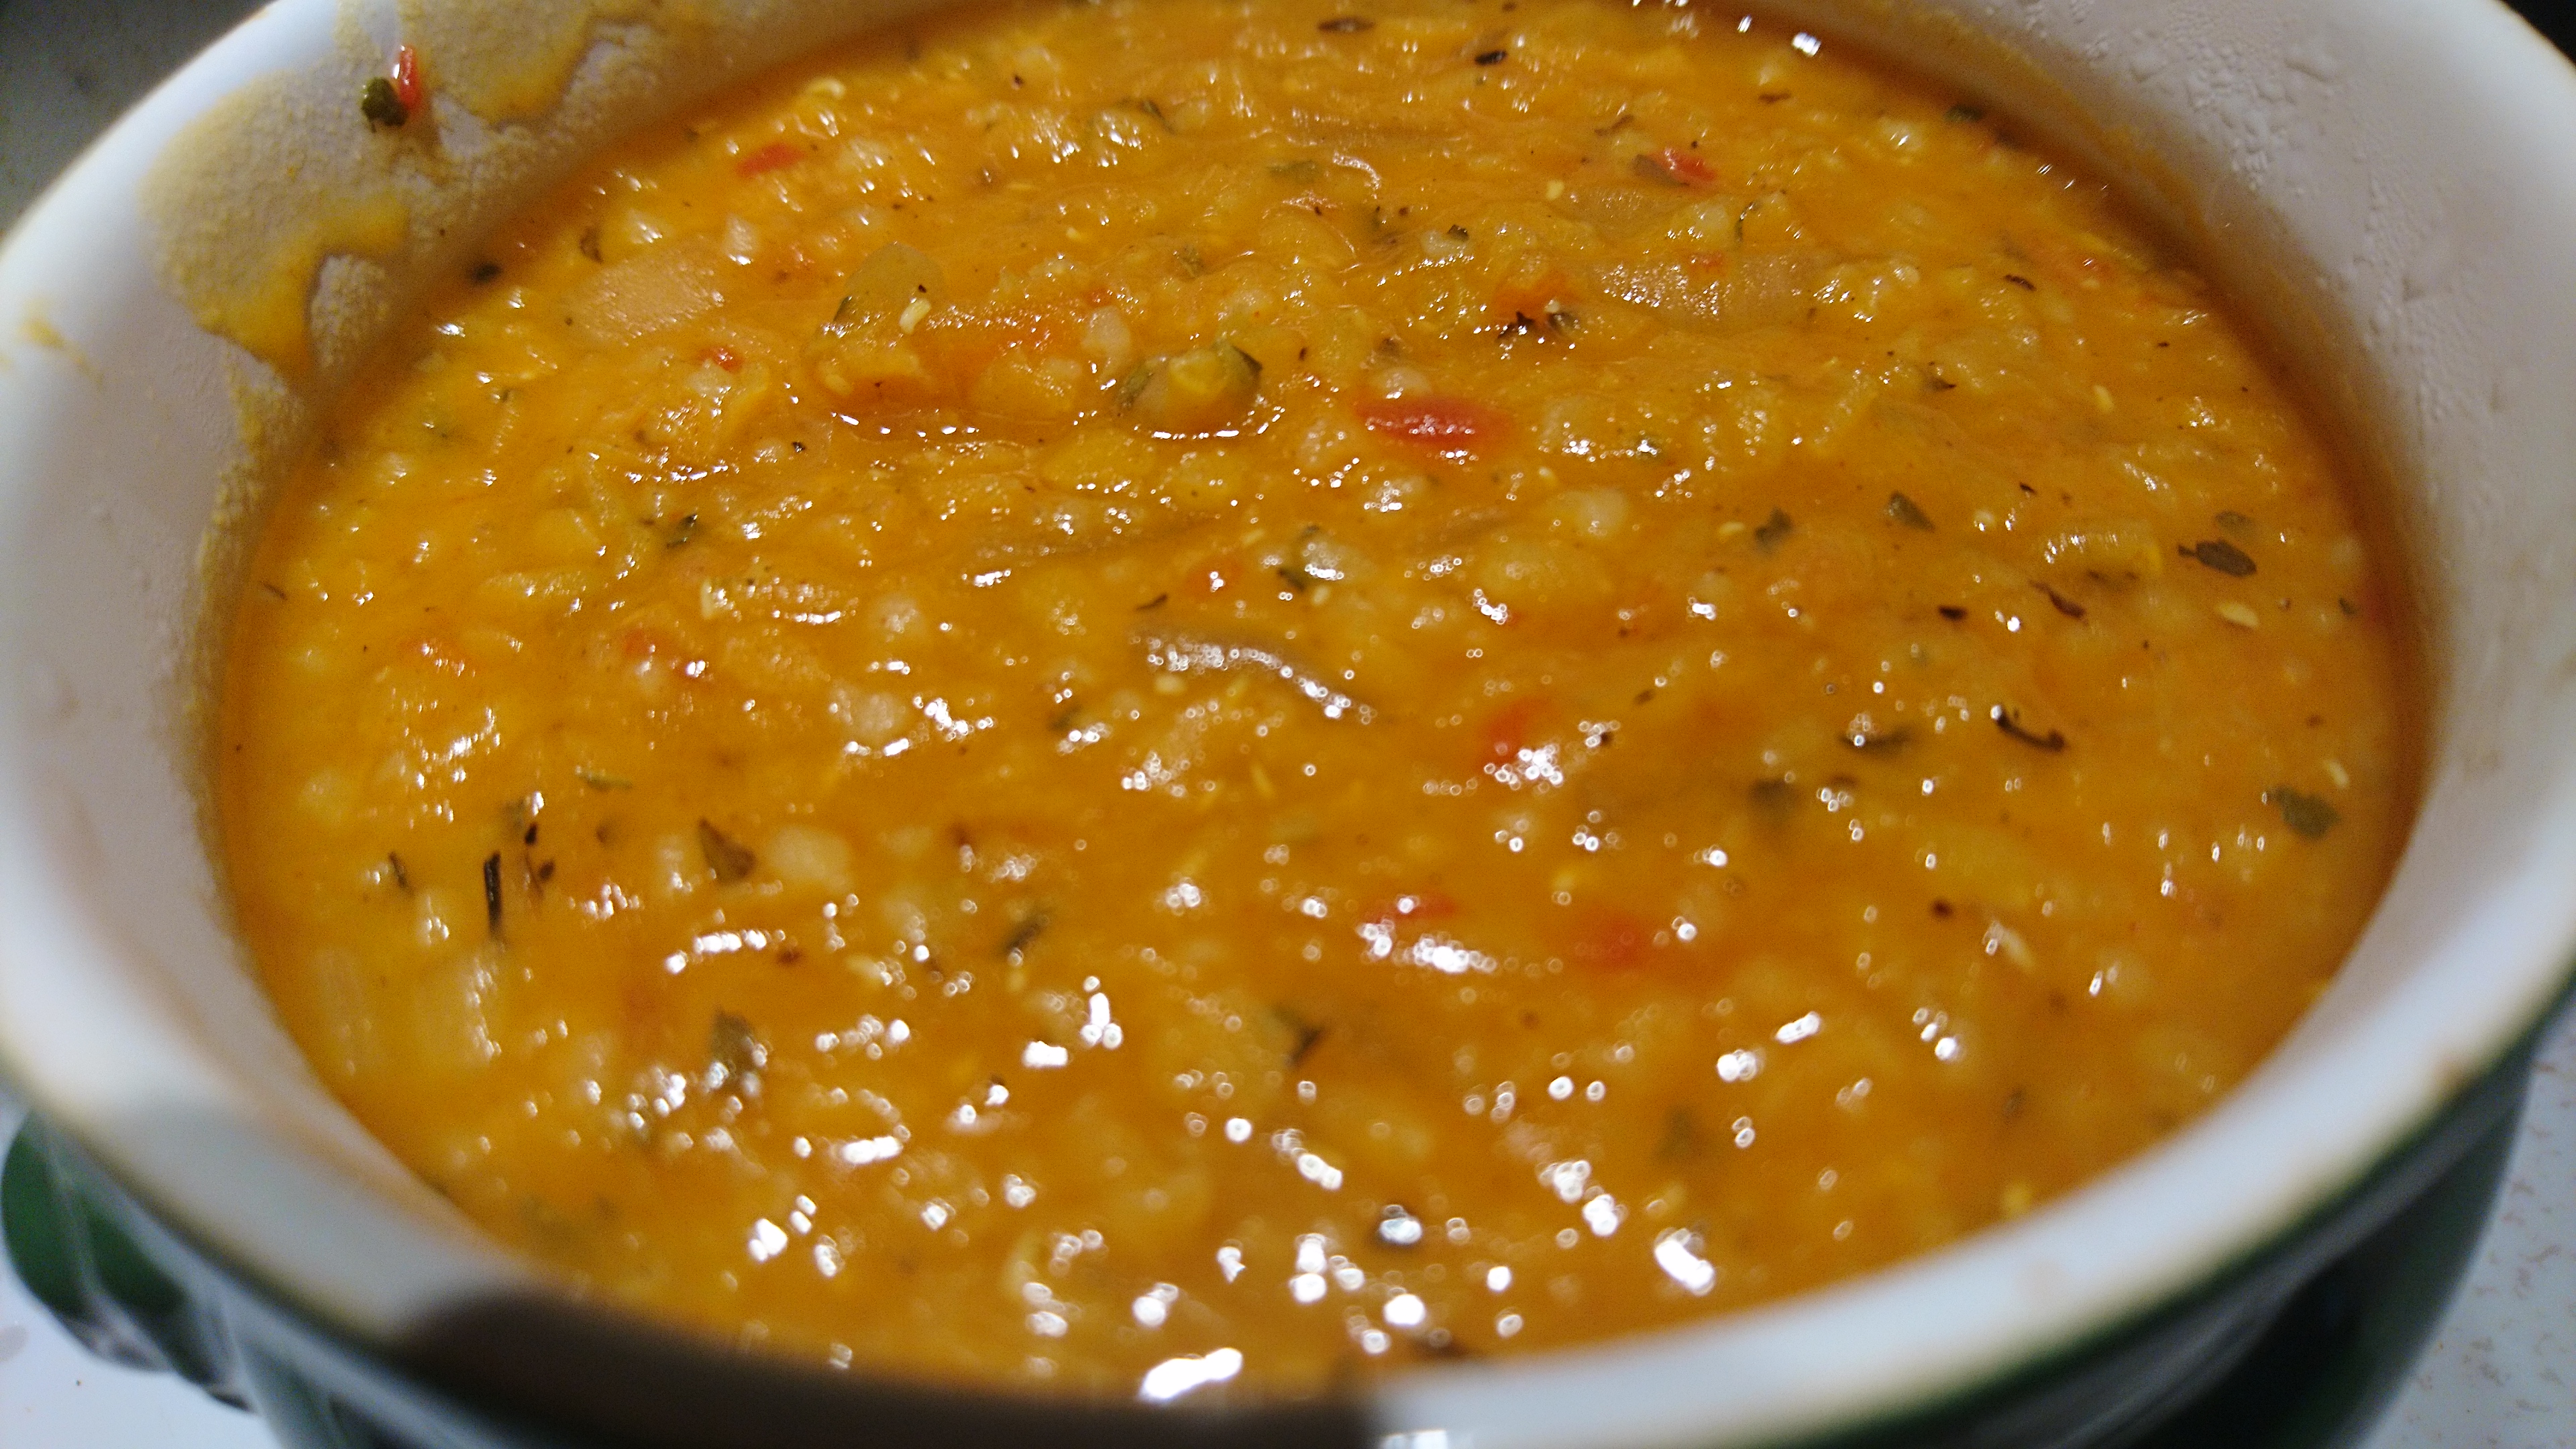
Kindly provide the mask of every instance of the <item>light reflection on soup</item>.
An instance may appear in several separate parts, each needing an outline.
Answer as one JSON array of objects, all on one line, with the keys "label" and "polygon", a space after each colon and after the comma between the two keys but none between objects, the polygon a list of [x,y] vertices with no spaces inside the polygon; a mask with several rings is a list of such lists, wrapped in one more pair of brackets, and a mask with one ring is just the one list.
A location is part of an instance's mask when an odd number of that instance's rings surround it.
[{"label": "light reflection on soup", "polygon": [[2242,1077],[2329,979],[2388,871],[2413,788],[2400,629],[2336,449],[2199,275],[2124,218],[2103,187],[1954,99],[1734,11],[1589,3],[1107,1],[944,14],[811,61],[615,150],[512,224],[401,329],[285,489],[242,594],[224,703],[222,822],[241,922],[284,1017],[329,1084],[396,1152],[494,1234],[619,1299],[841,1365],[1149,1396],[1314,1389],[1359,1371],[1594,1340],[1767,1299],[1903,1257],[2025,1210],[2173,1131]]}]

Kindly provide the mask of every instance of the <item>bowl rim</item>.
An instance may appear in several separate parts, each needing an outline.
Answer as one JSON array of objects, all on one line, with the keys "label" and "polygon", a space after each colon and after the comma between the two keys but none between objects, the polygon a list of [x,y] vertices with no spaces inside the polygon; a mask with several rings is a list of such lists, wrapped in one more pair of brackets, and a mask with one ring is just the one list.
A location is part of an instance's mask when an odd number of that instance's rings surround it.
[{"label": "bowl rim", "polygon": [[[2576,975],[2576,905],[2562,882],[2576,878],[2576,733],[2560,722],[2556,772],[2531,784],[2536,822],[2515,870],[2495,878],[2388,997],[2292,1068],[2277,1053],[2220,1104],[2177,1135],[2024,1218],[1850,1280],[1680,1327],[1487,1364],[1426,1368],[1372,1383],[1364,1394],[1391,1435],[1474,1426],[1477,1446],[1703,1439],[1722,1413],[1732,1442],[1766,1443],[1939,1400],[2153,1309],[2277,1240],[2432,1123],[2458,1091],[2543,1020]],[[152,1083],[233,1116],[311,1184],[336,1175],[309,1147],[259,1121],[257,1107],[168,1020],[135,1037],[129,1028],[157,1018],[134,984],[82,966],[116,957],[114,937],[67,903],[66,863],[36,848],[34,828],[0,832],[0,1071],[157,1215],[281,1299],[361,1343],[381,1343],[422,1304],[530,1281],[495,1248],[458,1239],[355,1187],[313,1210],[359,1223],[321,1241],[385,1256],[317,1265],[309,1235],[244,1221],[242,1183],[214,1183],[210,1163],[158,1160],[109,1109],[121,1098],[70,1053],[123,1039],[125,1052],[161,1055]],[[312,62],[333,43],[334,0],[274,0],[161,84],[46,189],[0,246],[0,319],[41,316],[101,228],[137,227],[135,186],[178,132],[254,77]],[[2485,79],[2462,104],[2500,130],[2548,126],[2576,135],[2576,70],[2496,0],[2352,0],[2351,24],[2447,47],[2434,55]],[[0,721],[0,820],[35,821],[42,813],[12,738],[29,712],[25,680],[0,679],[10,709]],[[0,424],[42,424],[42,392],[26,363],[0,373]],[[42,486],[0,456],[0,509]],[[2561,164],[2542,185],[2576,216],[2576,164]],[[2244,1190],[2230,1212],[2208,1214],[2197,1200],[2215,1180]],[[2001,0],[1956,0],[1955,11],[2001,25]],[[1729,1382],[1712,1398],[1710,1365],[1723,1363]],[[2121,1255],[2089,1251],[2104,1240],[2131,1244]],[[1615,1427],[1602,1423],[1603,1402],[1621,1406]]]}]

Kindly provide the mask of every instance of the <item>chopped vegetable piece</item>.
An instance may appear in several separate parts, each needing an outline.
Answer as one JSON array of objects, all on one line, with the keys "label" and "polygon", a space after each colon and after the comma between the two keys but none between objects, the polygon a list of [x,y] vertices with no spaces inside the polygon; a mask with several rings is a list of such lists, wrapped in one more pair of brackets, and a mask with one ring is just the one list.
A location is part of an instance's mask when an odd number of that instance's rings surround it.
[{"label": "chopped vegetable piece", "polygon": [[1634,969],[1646,962],[1653,943],[1653,929],[1645,920],[1624,910],[1604,909],[1591,911],[1583,918],[1570,948],[1571,965],[1589,972],[1616,972]]},{"label": "chopped vegetable piece", "polygon": [[407,111],[416,111],[426,98],[419,70],[417,53],[411,45],[397,46],[389,74],[395,97]]},{"label": "chopped vegetable piece", "polygon": [[739,881],[748,877],[757,866],[757,858],[752,851],[729,838],[703,818],[698,821],[697,832],[705,862],[718,881],[727,883]]},{"label": "chopped vegetable piece", "polygon": [[2340,820],[2340,813],[2322,798],[2307,794],[2287,785],[2279,785],[2264,793],[2264,799],[2278,810],[2284,821],[2294,832],[2308,839],[2323,838]]},{"label": "chopped vegetable piece", "polygon": [[1122,402],[1159,433],[1175,436],[1219,434],[1242,422],[1257,396],[1260,365],[1250,354],[1229,342],[1153,359],[1141,365],[1122,385]]},{"label": "chopped vegetable piece", "polygon": [[1694,152],[1683,148],[1668,148],[1657,152],[1638,154],[1631,162],[1631,172],[1645,179],[1673,186],[1703,185],[1713,179],[1714,173],[1704,160]]}]

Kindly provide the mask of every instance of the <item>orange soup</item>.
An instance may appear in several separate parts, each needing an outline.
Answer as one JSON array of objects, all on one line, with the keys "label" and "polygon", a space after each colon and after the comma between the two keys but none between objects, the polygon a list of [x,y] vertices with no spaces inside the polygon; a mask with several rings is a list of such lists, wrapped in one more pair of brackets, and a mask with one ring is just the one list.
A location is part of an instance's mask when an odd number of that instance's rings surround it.
[{"label": "orange soup", "polygon": [[1754,1303],[1881,1265],[2027,1211],[2174,1131],[2240,1081],[2331,977],[2387,874],[2411,804],[2412,714],[2389,563],[2364,541],[2351,469],[2225,299],[2092,179],[1969,104],[1783,27],[1689,4],[1112,0],[943,12],[799,65],[622,145],[523,214],[399,327],[282,490],[238,601],[222,715],[220,815],[239,923],[287,1025],[356,1116],[487,1231],[613,1301],[846,1367],[1127,1396],[1295,1392],[1427,1360],[1561,1347]]}]

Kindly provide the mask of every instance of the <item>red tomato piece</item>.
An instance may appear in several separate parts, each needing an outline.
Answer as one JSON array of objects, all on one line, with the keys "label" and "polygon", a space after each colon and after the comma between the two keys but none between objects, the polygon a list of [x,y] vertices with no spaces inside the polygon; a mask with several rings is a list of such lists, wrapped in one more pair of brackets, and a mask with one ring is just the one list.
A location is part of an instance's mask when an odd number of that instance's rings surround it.
[{"label": "red tomato piece", "polygon": [[1675,180],[1687,184],[1705,184],[1714,178],[1714,172],[1697,153],[1685,148],[1668,148],[1656,154],[1655,163]]},{"label": "red tomato piece", "polygon": [[396,98],[406,111],[417,111],[424,98],[424,90],[420,78],[416,51],[409,44],[397,47],[389,76]]},{"label": "red tomato piece", "polygon": [[1490,716],[1485,723],[1483,760],[1491,765],[1511,764],[1530,745],[1534,727],[1541,710],[1540,700],[1521,696],[1506,702]]},{"label": "red tomato piece", "polygon": [[1653,942],[1653,929],[1643,921],[1627,912],[1608,910],[1590,913],[1571,944],[1572,963],[1581,970],[1600,972],[1628,971],[1644,963]]},{"label": "red tomato piece", "polygon": [[806,151],[784,140],[770,143],[742,157],[735,168],[739,176],[748,178],[791,165],[805,157]]},{"label": "red tomato piece", "polygon": [[1474,456],[1480,444],[1494,440],[1508,427],[1508,420],[1496,410],[1463,399],[1438,397],[1367,400],[1354,408],[1364,425],[1372,431],[1386,434],[1443,457],[1454,460]]},{"label": "red tomato piece", "polygon": [[699,355],[699,361],[712,364],[728,372],[739,371],[742,361],[738,354],[725,345],[715,344],[704,349]]}]

